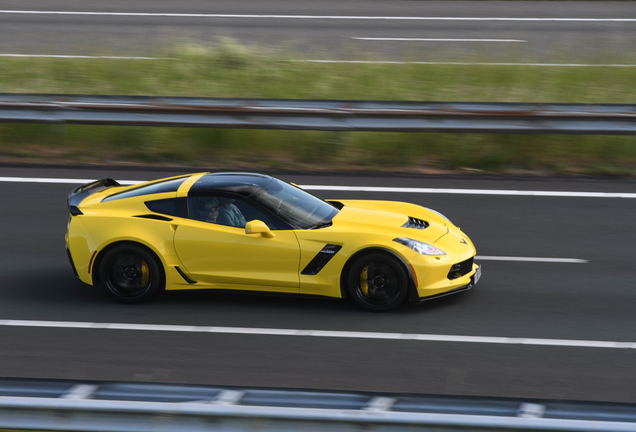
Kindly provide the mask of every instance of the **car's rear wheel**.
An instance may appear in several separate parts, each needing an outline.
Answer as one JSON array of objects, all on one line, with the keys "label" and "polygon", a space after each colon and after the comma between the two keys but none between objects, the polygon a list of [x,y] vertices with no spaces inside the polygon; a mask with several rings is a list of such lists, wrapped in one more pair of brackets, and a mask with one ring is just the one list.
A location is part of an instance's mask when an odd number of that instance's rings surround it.
[{"label": "car's rear wheel", "polygon": [[142,302],[149,299],[159,291],[165,285],[163,273],[160,269],[160,264],[155,256],[142,247],[132,244],[127,244],[114,247],[108,251],[101,261],[99,272],[100,283],[107,293],[117,301],[129,304]]},{"label": "car's rear wheel", "polygon": [[347,289],[354,302],[362,308],[373,311],[387,311],[400,305],[408,295],[408,279],[402,264],[396,259],[386,253],[371,253],[359,258],[350,268],[347,280]]}]

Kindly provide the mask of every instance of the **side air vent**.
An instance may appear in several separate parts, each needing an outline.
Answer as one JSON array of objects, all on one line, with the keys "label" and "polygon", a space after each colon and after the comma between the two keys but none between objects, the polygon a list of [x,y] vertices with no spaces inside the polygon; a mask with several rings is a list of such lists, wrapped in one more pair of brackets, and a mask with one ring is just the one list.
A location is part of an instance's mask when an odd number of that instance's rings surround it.
[{"label": "side air vent", "polygon": [[186,282],[190,284],[195,284],[198,282],[191,280],[178,266],[174,266],[177,271]]},{"label": "side air vent", "polygon": [[427,228],[429,225],[429,223],[423,220],[411,217],[408,217],[408,221],[403,225],[401,227],[407,228],[418,229],[422,230]]},{"label": "side air vent", "polygon": [[142,218],[155,220],[166,221],[172,221],[173,219],[164,216],[153,214],[146,214],[142,215],[136,215],[132,217],[138,218]]},{"label": "side air vent", "polygon": [[315,275],[319,273],[322,269],[338,252],[341,248],[343,247],[339,245],[327,244],[322,249],[309,263],[300,274],[307,275]]}]

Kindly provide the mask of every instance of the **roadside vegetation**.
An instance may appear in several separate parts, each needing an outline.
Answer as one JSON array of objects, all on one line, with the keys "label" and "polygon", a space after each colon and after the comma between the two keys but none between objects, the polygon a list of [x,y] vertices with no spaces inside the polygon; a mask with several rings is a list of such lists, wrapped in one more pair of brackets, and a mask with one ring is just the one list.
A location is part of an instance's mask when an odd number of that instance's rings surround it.
[{"label": "roadside vegetation", "polygon": [[[398,100],[415,101],[557,102],[564,103],[636,103],[636,68],[604,67],[569,67],[303,63],[275,52],[251,48],[226,41],[214,47],[187,46],[156,60],[0,58],[0,93],[49,93],[269,98]],[[327,132],[54,125],[0,124],[0,161],[20,161],[70,163],[187,165],[214,168],[345,170],[374,170],[428,172],[455,170],[522,173],[572,173],[602,175],[636,175],[636,136],[475,134]],[[595,59],[598,64],[619,63],[614,60]],[[634,63],[623,59],[620,63]]]}]

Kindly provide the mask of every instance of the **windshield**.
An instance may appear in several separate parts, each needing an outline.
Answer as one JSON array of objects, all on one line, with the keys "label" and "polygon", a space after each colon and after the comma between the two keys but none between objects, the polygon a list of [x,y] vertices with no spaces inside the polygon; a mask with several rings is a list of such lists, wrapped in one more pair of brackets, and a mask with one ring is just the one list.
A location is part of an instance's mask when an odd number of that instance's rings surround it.
[{"label": "windshield", "polygon": [[295,228],[302,229],[313,229],[330,225],[332,219],[339,211],[331,205],[312,195],[304,191],[299,188],[274,178],[270,183],[261,190],[253,199],[257,202],[277,215],[286,222]]}]

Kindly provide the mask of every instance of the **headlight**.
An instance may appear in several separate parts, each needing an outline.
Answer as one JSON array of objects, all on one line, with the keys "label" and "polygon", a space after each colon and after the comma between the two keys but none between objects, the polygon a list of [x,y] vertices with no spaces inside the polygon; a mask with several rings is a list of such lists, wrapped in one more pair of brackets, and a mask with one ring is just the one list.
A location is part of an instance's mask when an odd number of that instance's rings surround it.
[{"label": "headlight", "polygon": [[429,255],[436,256],[445,255],[445,252],[433,246],[423,242],[407,238],[395,238],[393,241],[400,243],[423,255]]}]

